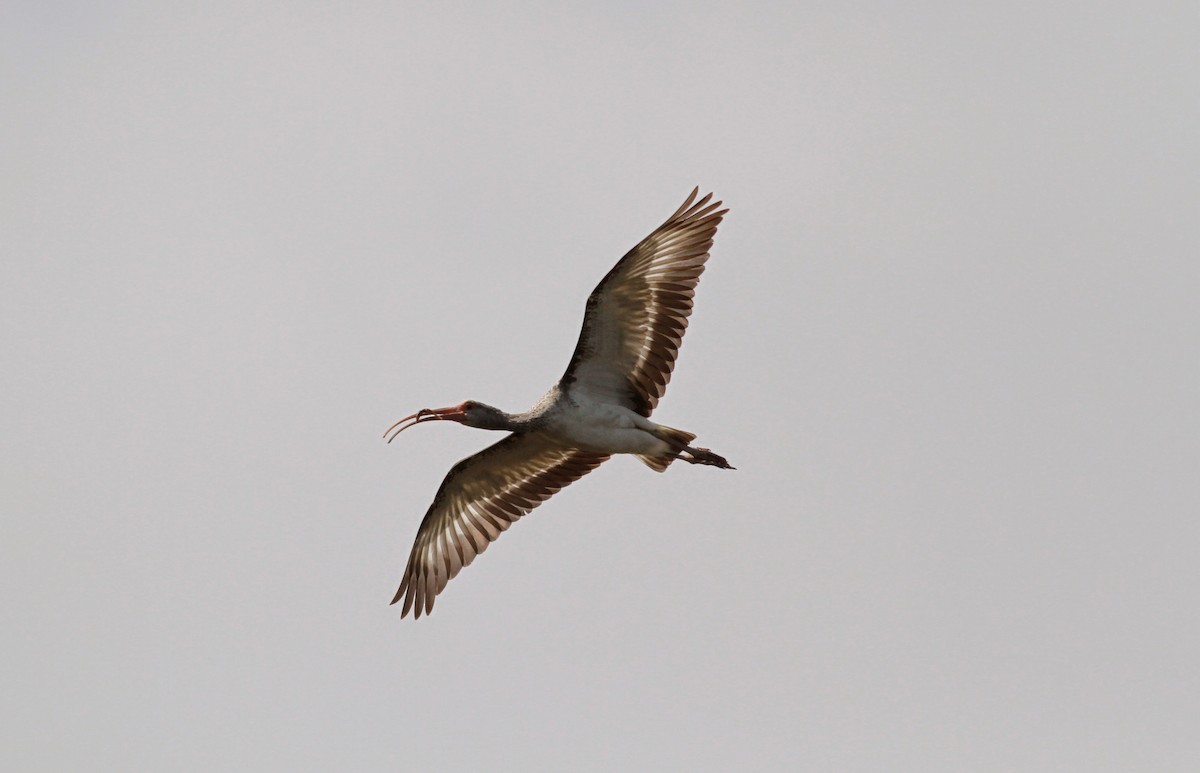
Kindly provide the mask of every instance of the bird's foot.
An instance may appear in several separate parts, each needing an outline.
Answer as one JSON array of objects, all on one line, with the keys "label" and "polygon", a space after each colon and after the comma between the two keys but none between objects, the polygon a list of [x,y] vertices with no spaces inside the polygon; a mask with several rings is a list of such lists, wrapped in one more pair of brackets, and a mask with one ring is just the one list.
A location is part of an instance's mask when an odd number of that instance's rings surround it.
[{"label": "bird's foot", "polygon": [[723,457],[706,448],[695,448],[689,446],[683,450],[689,455],[681,457],[689,463],[696,464],[716,466],[723,469],[736,469]]}]

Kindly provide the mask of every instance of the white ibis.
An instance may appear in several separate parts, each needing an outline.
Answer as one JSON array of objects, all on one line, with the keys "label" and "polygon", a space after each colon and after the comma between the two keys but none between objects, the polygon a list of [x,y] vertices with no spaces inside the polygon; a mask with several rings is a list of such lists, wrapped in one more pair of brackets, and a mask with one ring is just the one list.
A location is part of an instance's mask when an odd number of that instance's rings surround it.
[{"label": "white ibis", "polygon": [[506,438],[452,466],[421,523],[401,583],[392,603],[404,599],[402,617],[415,607],[417,618],[432,611],[435,598],[454,577],[514,522],[561,489],[600,465],[615,453],[633,454],[654,470],[662,473],[675,459],[734,470],[724,458],[707,449],[690,446],[695,434],[653,423],[649,418],[667,386],[692,307],[694,293],[725,210],[719,201],[710,204],[711,193],[696,201],[697,187],[674,214],[622,258],[595,288],[587,302],[581,334],[565,374],[531,410],[514,415],[472,399],[448,408],[423,409],[400,420],[385,432],[389,443],[406,428],[432,420],[454,421],[475,428],[512,432]]}]

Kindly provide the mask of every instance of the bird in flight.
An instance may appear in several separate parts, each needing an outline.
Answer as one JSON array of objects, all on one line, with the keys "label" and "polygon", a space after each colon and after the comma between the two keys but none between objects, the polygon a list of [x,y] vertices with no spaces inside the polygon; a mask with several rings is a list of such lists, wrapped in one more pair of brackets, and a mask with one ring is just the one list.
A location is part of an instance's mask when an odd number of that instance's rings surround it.
[{"label": "bird in flight", "polygon": [[384,433],[389,443],[406,428],[431,421],[452,421],[476,428],[511,432],[503,440],[455,464],[445,477],[419,527],[394,604],[403,599],[402,618],[415,608],[415,618],[431,612],[436,597],[450,581],[509,526],[561,489],[591,471],[616,453],[633,454],[658,473],[676,460],[734,470],[724,458],[707,449],[690,446],[696,435],[649,420],[669,381],[693,304],[693,296],[718,227],[727,211],[708,194],[697,201],[697,187],[675,213],[617,262],[588,298],[580,338],[564,375],[532,409],[514,415],[472,399],[447,408],[423,409],[396,422]]}]

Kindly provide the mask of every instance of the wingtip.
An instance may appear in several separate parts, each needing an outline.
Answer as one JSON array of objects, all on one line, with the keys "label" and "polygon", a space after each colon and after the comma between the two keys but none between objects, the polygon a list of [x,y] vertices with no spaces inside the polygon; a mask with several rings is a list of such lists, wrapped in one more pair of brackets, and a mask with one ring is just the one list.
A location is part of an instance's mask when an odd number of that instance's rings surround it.
[{"label": "wingtip", "polygon": [[689,218],[701,216],[709,216],[713,210],[722,205],[723,201],[710,202],[714,195],[711,191],[705,195],[698,201],[700,186],[696,185],[681,206],[665,221],[664,225],[682,218]]},{"label": "wingtip", "polygon": [[[394,597],[389,605],[394,605],[398,603],[403,599],[404,603],[401,612],[401,619],[407,617],[412,609],[413,605],[413,596],[410,578],[406,575]],[[417,617],[420,614],[418,609]]]}]

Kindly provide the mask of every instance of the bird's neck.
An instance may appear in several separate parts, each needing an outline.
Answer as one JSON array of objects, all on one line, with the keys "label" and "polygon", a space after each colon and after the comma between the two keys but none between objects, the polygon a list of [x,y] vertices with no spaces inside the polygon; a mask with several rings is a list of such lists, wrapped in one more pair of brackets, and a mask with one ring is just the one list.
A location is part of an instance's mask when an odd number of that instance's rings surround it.
[{"label": "bird's neck", "polygon": [[489,430],[518,432],[530,429],[532,418],[529,413],[512,414],[498,409],[493,409],[488,412],[485,419],[477,424],[478,428]]},{"label": "bird's neck", "polygon": [[536,417],[530,412],[525,412],[513,414],[505,412],[500,412],[504,420],[504,424],[500,429],[516,432],[525,431],[531,428]]}]

